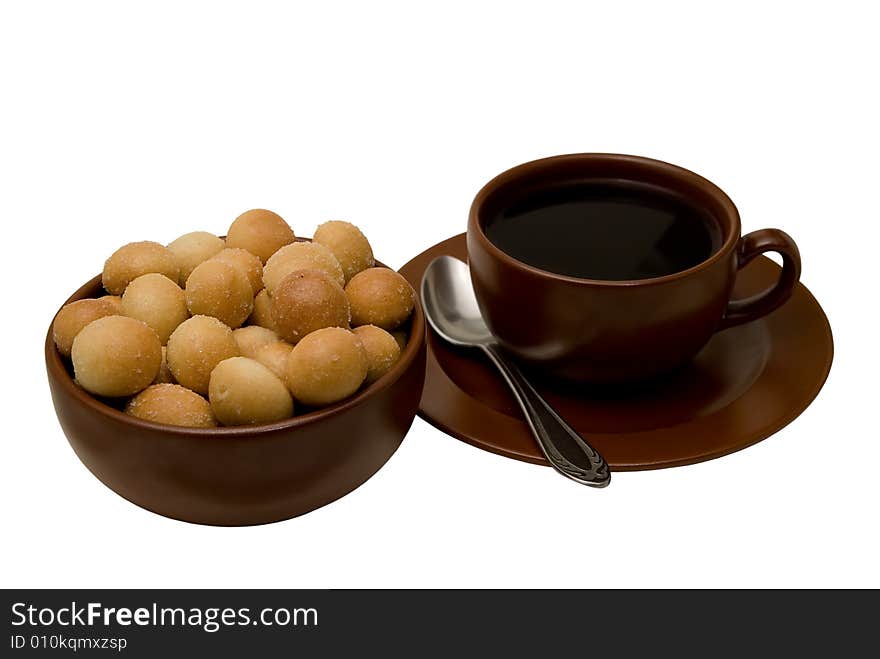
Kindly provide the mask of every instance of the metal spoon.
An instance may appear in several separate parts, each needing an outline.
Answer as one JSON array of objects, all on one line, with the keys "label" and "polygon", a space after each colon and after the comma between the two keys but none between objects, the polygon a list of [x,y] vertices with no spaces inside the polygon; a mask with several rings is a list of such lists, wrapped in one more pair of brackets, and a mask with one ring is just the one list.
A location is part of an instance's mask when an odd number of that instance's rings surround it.
[{"label": "metal spoon", "polygon": [[593,487],[604,487],[610,483],[610,470],[603,457],[557,414],[524,377],[520,370],[502,351],[483,320],[473,290],[467,265],[458,259],[448,256],[440,256],[430,263],[421,281],[421,297],[426,316],[430,324],[440,337],[454,345],[480,348],[499,370],[512,391],[523,412],[529,427],[546,458],[557,471],[576,482]]}]

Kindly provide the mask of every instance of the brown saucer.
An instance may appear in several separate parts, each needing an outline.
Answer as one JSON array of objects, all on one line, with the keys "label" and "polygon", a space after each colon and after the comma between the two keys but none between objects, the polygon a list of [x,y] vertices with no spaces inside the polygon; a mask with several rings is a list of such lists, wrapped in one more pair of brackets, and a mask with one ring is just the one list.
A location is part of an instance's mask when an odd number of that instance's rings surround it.
[{"label": "brown saucer", "polygon": [[[764,318],[717,333],[689,366],[653,382],[618,387],[562,384],[533,377],[537,389],[573,427],[584,434],[616,471],[639,470],[686,465],[722,456],[762,441],[795,419],[818,394],[830,370],[833,353],[832,333],[824,311],[806,288],[799,283],[788,303]],[[445,432],[474,446],[519,460],[547,465],[501,378],[477,350],[452,348],[429,330],[426,380],[418,414]],[[437,256],[451,255],[466,261],[465,233],[436,244],[400,269],[418,292],[424,268]],[[779,266],[762,256],[739,273],[735,293],[738,298],[758,292],[779,279]]]}]

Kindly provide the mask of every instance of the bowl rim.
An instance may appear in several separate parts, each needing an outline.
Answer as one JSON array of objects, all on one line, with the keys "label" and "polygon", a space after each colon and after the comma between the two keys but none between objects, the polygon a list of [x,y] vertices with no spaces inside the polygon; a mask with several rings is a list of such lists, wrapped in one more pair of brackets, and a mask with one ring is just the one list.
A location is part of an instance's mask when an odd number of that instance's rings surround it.
[{"label": "bowl rim", "polygon": [[[67,395],[94,412],[117,422],[150,431],[156,431],[176,436],[239,438],[267,435],[286,430],[293,430],[344,413],[367,399],[388,389],[411,367],[420,353],[426,339],[425,319],[418,295],[413,292],[414,305],[410,323],[411,328],[407,343],[399,359],[389,371],[376,381],[340,402],[280,421],[267,424],[205,428],[198,428],[157,423],[137,418],[114,408],[94,396],[75,383],[54,343],[52,328],[57,312],[50,323],[45,342],[45,355],[48,377],[56,382]],[[96,290],[103,290],[100,273],[75,291],[62,305],[91,297]],[[388,267],[376,261],[376,267]]]}]

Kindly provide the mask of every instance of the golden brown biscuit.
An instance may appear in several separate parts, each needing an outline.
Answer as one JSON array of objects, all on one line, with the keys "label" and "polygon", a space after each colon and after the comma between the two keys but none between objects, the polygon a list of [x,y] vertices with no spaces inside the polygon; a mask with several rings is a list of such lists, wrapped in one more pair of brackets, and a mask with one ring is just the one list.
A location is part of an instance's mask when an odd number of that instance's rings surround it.
[{"label": "golden brown biscuit", "polygon": [[276,330],[272,312],[272,302],[267,290],[265,288],[256,295],[254,302],[254,308],[246,323],[250,325],[260,326],[274,331]]},{"label": "golden brown biscuit", "polygon": [[226,263],[239,269],[248,279],[251,285],[254,295],[263,289],[263,282],[262,278],[263,270],[262,264],[260,260],[257,256],[246,250],[239,248],[225,248],[214,256],[212,258]]},{"label": "golden brown biscuit", "polygon": [[273,255],[266,264],[263,271],[263,281],[270,295],[274,295],[277,287],[287,275],[298,270],[307,269],[322,270],[343,287],[345,280],[341,265],[329,249],[317,243],[297,242],[283,248]]},{"label": "golden brown biscuit", "polygon": [[393,330],[407,320],[414,306],[414,293],[409,283],[398,273],[387,268],[375,267],[363,271],[354,276],[345,288],[351,307],[352,325],[357,326],[371,324],[386,330]]},{"label": "golden brown biscuit", "polygon": [[79,332],[73,342],[71,354],[76,381],[86,390],[100,396],[119,397],[132,395],[149,386],[157,375],[161,362],[161,345],[157,333],[144,322],[128,317],[113,315],[94,320]]},{"label": "golden brown biscuit", "polygon": [[288,342],[295,344],[310,332],[326,327],[341,327],[348,328],[350,320],[350,312],[348,300],[343,289],[332,279],[322,271],[314,270],[299,270],[291,273],[280,283],[272,297],[272,309],[274,325],[279,335]]},{"label": "golden brown biscuit", "polygon": [[329,327],[312,332],[295,345],[288,358],[286,381],[295,398],[306,405],[321,406],[332,404],[349,396],[358,390],[367,376],[367,356],[360,339],[351,331],[341,328]]},{"label": "golden brown biscuit", "polygon": [[173,281],[178,281],[179,269],[174,257],[168,249],[159,243],[148,241],[141,241],[127,244],[115,251],[105,262],[102,278],[104,288],[113,295],[121,295],[129,283],[136,278],[144,274],[155,273],[163,274]]},{"label": "golden brown biscuit", "polygon": [[362,232],[355,225],[342,221],[330,221],[319,225],[312,240],[327,247],[334,255],[341,265],[347,282],[357,273],[374,266],[375,262],[372,249],[369,242]]},{"label": "golden brown biscuit", "polygon": [[254,358],[258,349],[265,344],[280,341],[279,336],[272,330],[262,327],[254,325],[237,329],[233,331],[233,336],[238,346],[241,356],[250,358]]},{"label": "golden brown biscuit", "polygon": [[120,295],[106,295],[98,298],[98,299],[104,301],[112,307],[114,311],[114,315],[122,315],[122,299]]},{"label": "golden brown biscuit", "polygon": [[177,326],[189,317],[184,291],[176,283],[165,276],[157,273],[148,273],[133,280],[128,286],[122,296],[122,309],[123,315],[143,321],[156,331],[163,345],[167,343],[168,338]]},{"label": "golden brown biscuit", "polygon": [[279,340],[274,342],[262,345],[256,351],[254,358],[272,371],[272,372],[286,383],[286,376],[287,361],[294,346],[286,342]]},{"label": "golden brown biscuit", "polygon": [[161,383],[152,385],[138,394],[126,405],[125,413],[150,422],[179,426],[207,428],[216,427],[217,423],[210,405],[203,397],[184,387],[176,384]]},{"label": "golden brown biscuit", "polygon": [[259,257],[263,265],[277,251],[284,246],[294,242],[295,236],[290,226],[278,215],[271,211],[263,209],[253,209],[242,214],[234,220],[228,231],[226,241],[227,247],[244,249]]},{"label": "golden brown biscuit", "polygon": [[179,268],[179,274],[178,283],[184,287],[187,279],[196,266],[218,254],[225,248],[224,240],[211,233],[203,231],[198,231],[185,234],[168,244],[167,248],[173,256]]},{"label": "golden brown biscuit", "polygon": [[211,372],[217,364],[225,359],[239,355],[239,349],[229,327],[214,317],[199,315],[191,318],[181,324],[172,334],[168,341],[166,356],[169,369],[178,383],[202,395],[207,395]]},{"label": "golden brown biscuit", "polygon": [[233,357],[220,362],[214,369],[210,377],[209,392],[209,400],[213,411],[218,420],[225,425],[249,425],[274,422],[293,416],[293,400],[285,384],[268,368],[255,360],[244,357]]},{"label": "golden brown biscuit", "polygon": [[254,297],[252,287],[246,276],[238,269],[224,262],[211,259],[197,266],[190,275],[187,281],[185,290],[187,306],[191,314],[213,316],[232,328],[238,328],[252,313]]},{"label": "golden brown biscuit", "polygon": [[112,315],[122,315],[114,295],[95,299],[81,299],[66,305],[57,313],[52,325],[53,339],[60,353],[65,356],[69,356],[76,336],[83,328],[93,321],[99,318]]},{"label": "golden brown biscuit", "polygon": [[368,369],[365,384],[371,384],[388,372],[399,359],[401,354],[401,349],[394,337],[388,332],[373,325],[364,325],[352,330],[361,340],[367,356]]}]

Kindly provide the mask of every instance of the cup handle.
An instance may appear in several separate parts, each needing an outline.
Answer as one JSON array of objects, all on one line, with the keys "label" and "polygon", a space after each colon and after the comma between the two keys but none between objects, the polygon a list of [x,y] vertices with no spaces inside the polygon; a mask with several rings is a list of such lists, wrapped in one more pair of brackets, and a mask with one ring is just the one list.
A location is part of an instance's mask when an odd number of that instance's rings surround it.
[{"label": "cup handle", "polygon": [[782,271],[776,284],[764,291],[749,297],[729,301],[727,308],[718,328],[720,330],[757,319],[775,310],[789,299],[800,277],[801,267],[799,251],[793,239],[784,231],[777,229],[761,229],[741,237],[736,245],[737,270],[742,269],[757,256],[769,251],[775,251],[782,256],[783,264]]}]

